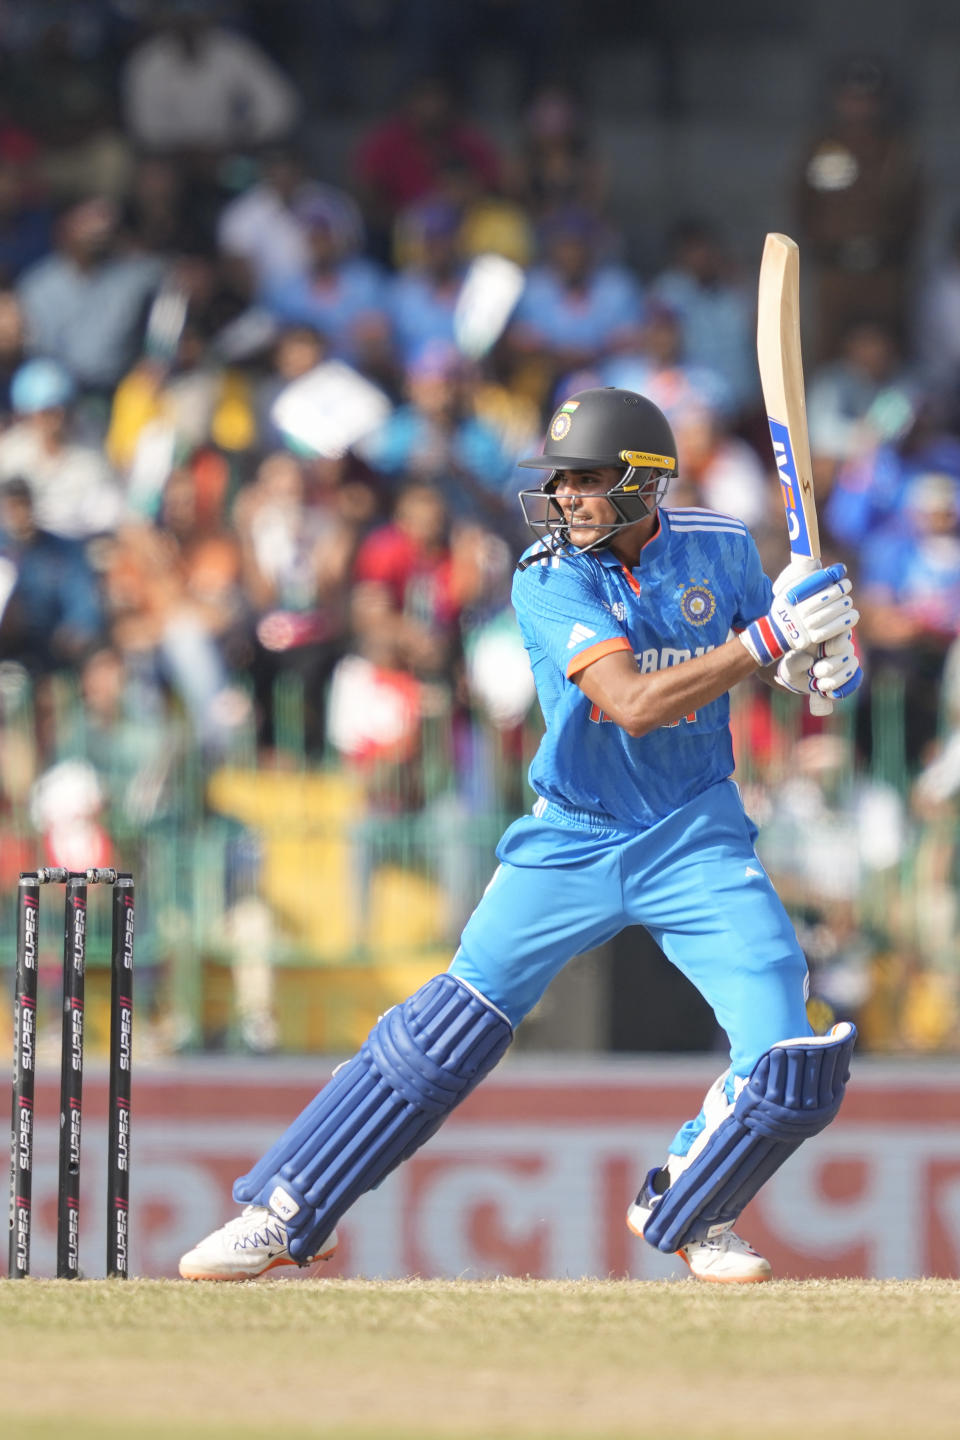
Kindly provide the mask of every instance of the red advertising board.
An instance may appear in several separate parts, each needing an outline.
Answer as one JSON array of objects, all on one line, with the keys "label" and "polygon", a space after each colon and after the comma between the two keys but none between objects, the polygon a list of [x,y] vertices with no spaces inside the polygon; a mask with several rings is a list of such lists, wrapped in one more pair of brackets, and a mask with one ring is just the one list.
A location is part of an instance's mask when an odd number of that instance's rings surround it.
[{"label": "red advertising board", "polygon": [[[340,1226],[341,1248],[324,1273],[375,1277],[528,1275],[537,1277],[624,1276],[653,1279],[680,1273],[679,1262],[659,1255],[627,1231],[623,1217],[646,1169],[660,1161],[677,1124],[695,1112],[715,1071],[708,1060],[538,1061],[517,1056],[499,1068],[416,1157],[360,1202]],[[739,1227],[784,1276],[960,1276],[960,1064],[881,1064],[860,1060],[838,1121],[793,1156],[749,1208]],[[278,1064],[254,1060],[243,1066],[197,1061],[136,1075],[133,1106],[132,1273],[153,1276],[174,1275],[179,1254],[235,1212],[229,1189],[322,1083],[332,1064],[320,1059]],[[87,1275],[103,1274],[106,1077],[89,1072],[85,1093],[81,1264]],[[56,1081],[44,1076],[38,1091],[33,1274],[53,1272],[56,1195]]]}]

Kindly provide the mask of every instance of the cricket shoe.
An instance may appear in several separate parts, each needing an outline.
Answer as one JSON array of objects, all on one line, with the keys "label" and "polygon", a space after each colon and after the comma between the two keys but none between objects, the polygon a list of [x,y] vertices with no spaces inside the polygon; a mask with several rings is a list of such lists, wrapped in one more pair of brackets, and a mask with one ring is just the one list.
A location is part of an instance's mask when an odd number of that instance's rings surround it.
[{"label": "cricket shoe", "polygon": [[[186,1280],[233,1281],[252,1280],[281,1267],[298,1267],[298,1262],[289,1255],[286,1224],[264,1205],[246,1205],[241,1214],[208,1236],[181,1258],[179,1265],[180,1276]],[[323,1243],[323,1247],[303,1264],[309,1265],[321,1260],[328,1260],[337,1248],[337,1236],[334,1230]]]},{"label": "cricket shoe", "polygon": [[[685,1261],[694,1277],[705,1282],[727,1284],[761,1283],[772,1278],[771,1264],[729,1227],[713,1235],[693,1241],[679,1248],[676,1254]],[[627,1224],[632,1233],[642,1238],[645,1226],[659,1197],[651,1184],[658,1171],[650,1171],[639,1194],[627,1212]]]}]

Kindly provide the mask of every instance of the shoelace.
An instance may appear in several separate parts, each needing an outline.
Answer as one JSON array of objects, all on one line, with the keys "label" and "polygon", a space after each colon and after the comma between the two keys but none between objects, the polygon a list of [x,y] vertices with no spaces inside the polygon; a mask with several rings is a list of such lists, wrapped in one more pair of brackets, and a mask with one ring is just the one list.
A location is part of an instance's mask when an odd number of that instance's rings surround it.
[{"label": "shoelace", "polygon": [[733,1249],[742,1253],[756,1254],[756,1253],[748,1243],[731,1231],[726,1231],[719,1235],[705,1239],[700,1243],[713,1250],[722,1252]]},{"label": "shoelace", "polygon": [[261,1227],[256,1229],[252,1234],[247,1233],[250,1212],[257,1207],[247,1206],[240,1216],[229,1222],[225,1228],[232,1234],[237,1234],[238,1238],[234,1242],[234,1249],[265,1247],[275,1244],[284,1247],[287,1243],[286,1228],[280,1220],[269,1214]]}]

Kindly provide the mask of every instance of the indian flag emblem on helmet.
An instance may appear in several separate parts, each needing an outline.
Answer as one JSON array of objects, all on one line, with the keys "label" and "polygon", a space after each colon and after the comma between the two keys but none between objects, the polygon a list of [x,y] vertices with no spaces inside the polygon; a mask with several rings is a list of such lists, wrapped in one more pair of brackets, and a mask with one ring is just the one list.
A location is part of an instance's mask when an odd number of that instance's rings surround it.
[{"label": "indian flag emblem on helmet", "polygon": [[561,411],[554,418],[550,427],[550,437],[555,441],[560,441],[566,436],[571,427],[571,414],[565,411]]},{"label": "indian flag emblem on helmet", "polygon": [[708,623],[714,616],[716,609],[715,597],[705,583],[695,583],[688,586],[683,592],[680,598],[681,613],[688,623],[699,626]]}]

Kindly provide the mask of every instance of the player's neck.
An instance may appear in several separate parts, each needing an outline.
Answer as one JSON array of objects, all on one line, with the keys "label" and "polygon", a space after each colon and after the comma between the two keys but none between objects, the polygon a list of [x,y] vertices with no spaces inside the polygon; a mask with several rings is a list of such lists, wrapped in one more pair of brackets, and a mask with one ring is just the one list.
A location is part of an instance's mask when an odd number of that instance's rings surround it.
[{"label": "player's neck", "polygon": [[639,563],[642,550],[658,529],[660,523],[657,511],[618,533],[609,548],[612,554],[631,570]]}]

